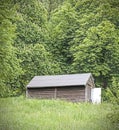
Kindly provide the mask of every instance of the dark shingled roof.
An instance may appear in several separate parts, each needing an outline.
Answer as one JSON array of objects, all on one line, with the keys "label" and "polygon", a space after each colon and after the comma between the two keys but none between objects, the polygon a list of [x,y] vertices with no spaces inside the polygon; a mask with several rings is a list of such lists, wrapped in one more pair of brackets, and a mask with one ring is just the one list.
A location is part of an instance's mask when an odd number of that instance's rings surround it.
[{"label": "dark shingled roof", "polygon": [[56,87],[71,86],[76,86],[80,85],[81,87],[81,85],[85,86],[88,81],[90,77],[92,77],[91,73],[85,73],[83,74],[76,74],[62,75],[46,76],[35,76],[30,82],[27,86],[27,88],[40,88],[44,87],[42,88],[47,87]]}]

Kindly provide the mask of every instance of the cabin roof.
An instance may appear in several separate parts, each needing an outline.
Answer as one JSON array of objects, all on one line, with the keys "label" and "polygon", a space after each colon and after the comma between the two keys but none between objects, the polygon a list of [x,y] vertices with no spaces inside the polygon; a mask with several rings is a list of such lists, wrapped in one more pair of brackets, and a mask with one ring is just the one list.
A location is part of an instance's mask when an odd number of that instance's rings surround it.
[{"label": "cabin roof", "polygon": [[75,74],[61,75],[45,76],[36,76],[31,80],[27,86],[27,88],[37,88],[52,87],[56,87],[71,86],[85,86],[87,83],[90,77],[92,77],[91,73],[85,73],[83,74]]}]

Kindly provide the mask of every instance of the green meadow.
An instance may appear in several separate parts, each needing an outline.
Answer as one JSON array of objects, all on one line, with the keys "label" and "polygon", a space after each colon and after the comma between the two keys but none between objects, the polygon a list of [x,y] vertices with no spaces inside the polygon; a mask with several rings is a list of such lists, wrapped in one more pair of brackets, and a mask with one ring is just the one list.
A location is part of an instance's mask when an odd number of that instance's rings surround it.
[{"label": "green meadow", "polygon": [[56,100],[46,100],[28,99],[24,98],[26,97],[20,96],[22,97],[6,98],[1,98],[0,101],[0,130],[117,130],[117,128],[109,121],[108,116],[111,111],[111,106],[112,105],[103,103],[101,104],[81,103],[73,103],[64,101]]}]

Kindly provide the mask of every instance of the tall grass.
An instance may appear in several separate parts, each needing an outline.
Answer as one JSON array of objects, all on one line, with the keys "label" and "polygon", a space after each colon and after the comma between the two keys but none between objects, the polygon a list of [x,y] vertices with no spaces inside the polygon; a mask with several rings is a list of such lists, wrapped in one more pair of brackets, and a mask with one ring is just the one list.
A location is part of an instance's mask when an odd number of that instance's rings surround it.
[{"label": "tall grass", "polygon": [[107,118],[107,114],[111,111],[111,105],[109,104],[105,104],[95,105],[87,103],[74,103],[57,100],[45,100],[27,99],[23,97],[18,97],[16,98],[5,98],[0,99],[0,130],[113,130],[111,129],[116,130],[116,128],[111,124]]}]

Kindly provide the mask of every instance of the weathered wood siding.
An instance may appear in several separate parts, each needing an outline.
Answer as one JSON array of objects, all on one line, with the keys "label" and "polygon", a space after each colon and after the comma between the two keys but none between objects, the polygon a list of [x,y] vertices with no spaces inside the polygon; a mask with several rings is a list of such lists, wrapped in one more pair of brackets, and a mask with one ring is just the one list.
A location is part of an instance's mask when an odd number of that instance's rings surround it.
[{"label": "weathered wood siding", "polygon": [[27,96],[31,98],[35,98],[46,99],[50,99],[54,98],[54,88],[28,88],[27,91],[28,95]]},{"label": "weathered wood siding", "polygon": [[27,96],[31,98],[35,98],[46,99],[51,99],[55,98],[69,101],[76,102],[80,102],[85,101],[85,88],[86,87],[82,86],[77,87],[73,86],[71,87],[57,87],[53,88],[55,87],[51,88],[28,88],[27,91]]},{"label": "weathered wood siding", "polygon": [[85,87],[84,87],[78,86],[80,87],[63,87],[57,88],[57,98],[65,100],[74,102],[78,102],[85,101]]}]

